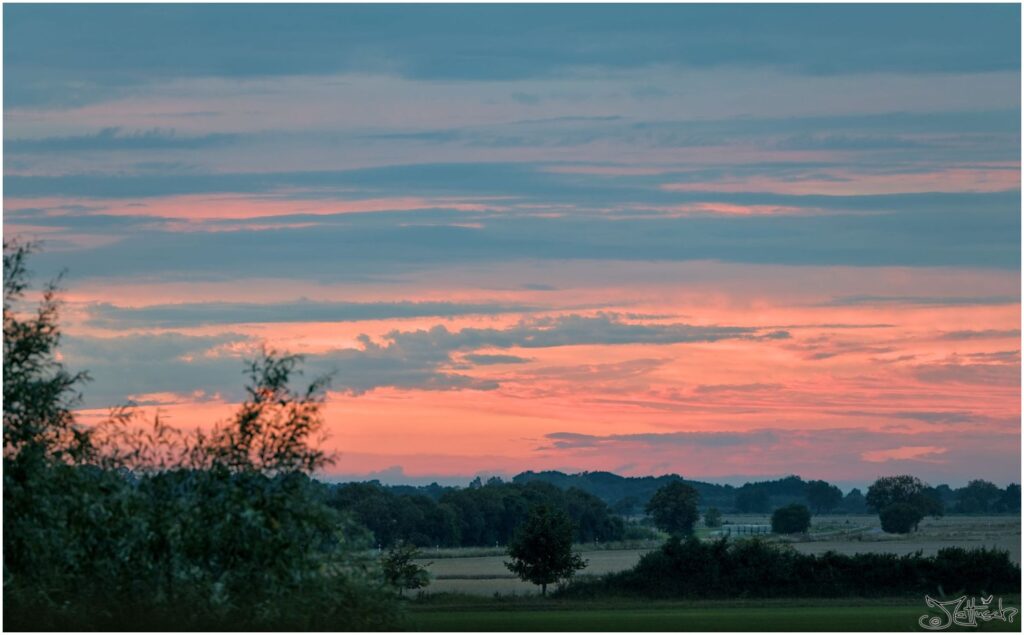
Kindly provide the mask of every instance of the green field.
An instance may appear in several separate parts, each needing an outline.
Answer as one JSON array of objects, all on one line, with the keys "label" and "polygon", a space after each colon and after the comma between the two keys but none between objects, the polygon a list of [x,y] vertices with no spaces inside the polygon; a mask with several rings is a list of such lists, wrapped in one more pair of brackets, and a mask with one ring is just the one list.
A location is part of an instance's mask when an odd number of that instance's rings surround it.
[{"label": "green field", "polygon": [[[927,612],[923,600],[904,599],[896,601],[884,600],[788,600],[753,602],[735,602],[717,601],[700,604],[692,602],[596,602],[519,602],[468,603],[464,605],[435,605],[414,603],[410,606],[408,629],[420,631],[922,631],[917,620]],[[1012,624],[1004,622],[980,623],[977,628],[953,628],[949,630],[992,631],[1020,631],[1019,614]],[[1020,607],[1018,596],[1004,599],[1004,606]]]}]

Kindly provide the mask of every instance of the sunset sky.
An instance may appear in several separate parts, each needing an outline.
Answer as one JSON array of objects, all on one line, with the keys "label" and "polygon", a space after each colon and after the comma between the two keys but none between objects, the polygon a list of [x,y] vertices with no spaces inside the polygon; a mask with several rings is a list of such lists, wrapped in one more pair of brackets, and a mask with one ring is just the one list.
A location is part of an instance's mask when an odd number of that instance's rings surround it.
[{"label": "sunset sky", "polygon": [[476,473],[510,475],[527,469],[608,470],[630,475],[671,473],[728,483],[792,473],[854,485],[899,472],[957,485],[979,476],[1003,484],[1019,480],[1021,403],[1020,9],[1019,5],[541,6],[4,5],[4,232],[45,243],[31,264],[39,281],[66,267],[63,360],[95,378],[85,389],[84,422],[129,399],[187,428],[226,417],[241,397],[243,361],[262,344],[305,355],[307,376],[335,372],[326,410],[330,448],[339,454],[329,476],[464,483]]}]

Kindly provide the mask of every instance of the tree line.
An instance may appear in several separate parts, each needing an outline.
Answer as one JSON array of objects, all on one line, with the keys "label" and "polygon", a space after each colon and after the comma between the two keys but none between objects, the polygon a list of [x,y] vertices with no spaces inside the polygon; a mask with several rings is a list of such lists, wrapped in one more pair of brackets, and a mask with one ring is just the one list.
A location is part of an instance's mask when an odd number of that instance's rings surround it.
[{"label": "tree line", "polygon": [[401,493],[375,483],[351,483],[333,486],[326,500],[329,505],[348,514],[373,532],[377,545],[386,548],[403,541],[421,547],[462,547],[508,545],[518,527],[524,523],[533,508],[543,506],[563,511],[572,523],[572,540],[579,542],[604,542],[639,536],[652,537],[652,532],[629,524],[609,510],[608,506],[598,498],[577,488],[561,489],[546,482],[506,483],[497,478],[465,488],[445,488],[437,498],[417,493]]},{"label": "tree line", "polygon": [[[511,479],[516,483],[543,481],[565,488],[575,487],[601,498],[615,513],[625,516],[639,515],[656,491],[670,482],[682,482],[698,492],[700,509],[714,508],[720,511],[739,513],[770,513],[775,509],[793,503],[805,504],[815,513],[839,513],[862,514],[870,511],[864,492],[856,487],[844,495],[840,487],[823,480],[806,480],[794,475],[778,479],[746,483],[738,487],[686,479],[674,474],[659,476],[627,477],[608,472],[588,472],[569,474],[556,471],[533,472],[528,470]],[[1001,488],[990,482],[978,479],[961,488],[953,488],[945,484],[927,488],[927,495],[941,502],[945,513],[986,514],[1019,513],[1021,508],[1020,484],[1013,483]]]}]

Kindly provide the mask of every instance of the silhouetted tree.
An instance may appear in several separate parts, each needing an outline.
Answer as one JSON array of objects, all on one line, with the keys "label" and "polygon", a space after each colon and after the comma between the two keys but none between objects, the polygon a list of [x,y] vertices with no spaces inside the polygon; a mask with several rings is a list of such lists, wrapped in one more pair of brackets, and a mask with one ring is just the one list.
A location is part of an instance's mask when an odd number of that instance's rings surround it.
[{"label": "silhouetted tree", "polygon": [[841,504],[841,508],[848,513],[862,513],[867,511],[867,507],[864,495],[859,488],[853,488],[844,498]]},{"label": "silhouetted tree", "polygon": [[807,531],[810,525],[811,514],[809,509],[804,505],[794,503],[777,509],[773,512],[771,520],[772,533],[785,534],[803,533]]},{"label": "silhouetted tree", "polygon": [[905,505],[913,508],[917,514],[911,514],[902,508],[890,511],[891,522],[890,527],[902,527],[905,520],[909,518],[916,518],[911,526],[915,531],[924,515],[941,516],[943,512],[942,501],[937,492],[919,479],[909,475],[901,475],[880,478],[870,486],[865,500],[869,508],[881,514],[894,505]]},{"label": "silhouetted tree", "polygon": [[764,513],[770,511],[770,499],[766,491],[762,487],[745,485],[737,491],[735,498],[735,506],[738,511],[742,513]]},{"label": "silhouetted tree", "polygon": [[695,489],[679,481],[674,481],[657,490],[646,506],[646,511],[653,519],[656,526],[671,535],[688,535],[692,533],[695,524],[699,517],[697,506],[699,495]]},{"label": "silhouetted tree", "polygon": [[381,559],[381,563],[385,579],[390,585],[396,587],[401,595],[406,589],[415,590],[426,586],[429,582],[429,574],[426,568],[414,562],[420,555],[418,549],[413,545],[404,542],[400,542],[388,550]]},{"label": "silhouetted tree", "polygon": [[839,505],[843,498],[841,490],[837,487],[822,480],[812,480],[807,483],[806,488],[806,497],[810,508],[813,509],[815,514],[819,514],[833,510]]},{"label": "silhouetted tree", "polygon": [[572,528],[570,519],[566,514],[545,506],[539,506],[533,509],[528,519],[517,532],[508,548],[508,555],[513,559],[509,562],[505,562],[506,567],[522,579],[541,586],[542,595],[546,595],[547,585],[571,578],[577,570],[585,568],[587,562],[572,550]]},{"label": "silhouetted tree", "polygon": [[977,479],[969,482],[967,486],[957,491],[957,498],[956,511],[962,513],[986,513],[993,511],[1003,492],[994,484],[988,481]]},{"label": "silhouetted tree", "polygon": [[709,507],[704,514],[704,518],[705,526],[709,528],[716,528],[722,526],[722,514],[716,507]]},{"label": "silhouetted tree", "polygon": [[923,516],[920,508],[908,503],[901,503],[897,502],[889,505],[882,509],[879,515],[883,531],[890,533],[905,534],[915,529]]},{"label": "silhouetted tree", "polygon": [[1019,513],[1021,509],[1021,486],[1018,484],[1010,484],[1005,489],[1001,495],[999,505],[1000,511],[1014,513]]}]

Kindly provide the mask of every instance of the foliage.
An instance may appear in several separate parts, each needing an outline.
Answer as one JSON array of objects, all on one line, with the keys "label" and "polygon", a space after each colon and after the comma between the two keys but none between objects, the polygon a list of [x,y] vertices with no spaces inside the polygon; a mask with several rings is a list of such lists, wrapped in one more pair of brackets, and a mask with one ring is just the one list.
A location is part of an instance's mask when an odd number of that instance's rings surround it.
[{"label": "foliage", "polygon": [[840,506],[842,510],[847,513],[859,514],[867,511],[867,507],[864,495],[859,488],[854,488],[844,497]]},{"label": "foliage", "polygon": [[426,568],[413,562],[420,556],[418,549],[413,545],[405,543],[398,543],[387,551],[381,559],[381,563],[384,577],[388,584],[399,589],[400,594],[406,589],[413,590],[425,587],[429,582],[429,574]]},{"label": "foliage", "polygon": [[87,373],[70,373],[58,359],[57,352],[61,337],[58,321],[59,303],[57,296],[59,278],[45,285],[38,306],[26,311],[25,296],[29,289],[26,261],[33,247],[29,244],[5,241],[3,247],[4,288],[3,309],[3,385],[4,407],[3,422],[4,456],[21,464],[35,463],[37,467],[47,460],[77,462],[87,459],[91,453],[88,432],[75,423],[71,408],[79,401],[78,387],[88,379]]},{"label": "foliage", "polygon": [[645,510],[653,519],[656,527],[672,535],[687,535],[692,533],[695,524],[699,517],[697,506],[699,495],[695,489],[679,481],[675,481],[665,485],[656,492],[646,506]]},{"label": "foliage", "polygon": [[563,512],[541,505],[533,509],[525,523],[517,532],[507,551],[512,561],[505,563],[507,568],[522,579],[541,586],[542,595],[546,595],[547,585],[571,578],[577,570],[585,568],[587,563],[582,557],[572,552],[572,528],[570,518]]},{"label": "foliage", "polygon": [[56,356],[60,335],[55,285],[48,286],[36,311],[26,314],[19,308],[28,288],[24,245],[5,244],[4,363],[4,618],[7,629],[58,630],[325,630],[394,628],[397,612],[374,563],[359,555],[361,531],[323,502],[324,488],[307,474],[327,459],[310,445],[319,417],[318,382],[300,394],[287,388],[296,360],[266,352],[251,365],[249,396],[237,416],[208,435],[189,435],[165,426],[158,418],[149,429],[134,426],[130,411],[120,409],[100,428],[83,428],[74,421],[75,390],[85,376],[68,373]]},{"label": "foliage", "polygon": [[716,507],[710,507],[705,511],[704,518],[705,526],[709,528],[717,528],[722,526],[722,514]]},{"label": "foliage", "polygon": [[909,503],[924,492],[927,487],[919,478],[908,475],[899,475],[879,478],[869,487],[866,497],[866,502],[869,508],[877,512],[895,503]]},{"label": "foliage", "polygon": [[880,511],[879,517],[883,531],[888,533],[905,534],[915,530],[924,516],[919,507],[908,503],[901,503],[897,502],[889,505]]},{"label": "foliage", "polygon": [[374,483],[351,483],[335,487],[327,502],[333,506],[350,513],[374,533],[378,545],[388,547],[403,539],[421,547],[452,546],[489,546],[508,544],[517,528],[525,521],[531,508],[538,505],[546,505],[567,513],[573,525],[573,537],[576,542],[615,541],[625,538],[625,524],[622,519],[614,516],[601,500],[578,489],[562,490],[545,482],[507,483],[492,480],[473,487],[446,490],[436,499],[420,494],[398,494],[399,488],[387,488]]},{"label": "foliage", "polygon": [[745,485],[737,491],[734,504],[736,509],[740,512],[745,513],[764,513],[769,511],[771,503],[767,492],[763,487]]},{"label": "foliage", "polygon": [[208,464],[222,466],[234,472],[255,471],[269,473],[312,472],[329,464],[332,460],[315,446],[323,424],[320,412],[324,392],[329,382],[329,377],[316,378],[303,392],[290,389],[290,378],[297,374],[296,367],[302,358],[296,355],[279,356],[264,348],[259,357],[249,362],[246,373],[250,380],[246,388],[247,398],[233,419],[216,427],[209,435],[200,437],[201,456]]},{"label": "foliage", "polygon": [[806,497],[809,507],[813,509],[815,514],[819,514],[831,511],[837,507],[842,502],[843,498],[841,490],[836,486],[828,483],[822,480],[813,480],[806,483]]},{"label": "foliage", "polygon": [[[883,527],[887,532],[886,526],[890,527],[894,533],[905,533],[917,528],[919,522],[925,515],[938,516],[943,515],[943,504],[937,491],[915,477],[907,475],[878,478],[870,487],[865,500],[869,508],[879,512]],[[903,529],[909,521],[911,527]],[[888,516],[888,522],[883,517]]]},{"label": "foliage", "polygon": [[797,552],[788,545],[767,542],[757,539],[703,542],[693,537],[683,540],[673,537],[661,549],[646,554],[633,569],[575,581],[558,595],[566,597],[636,596],[649,599],[692,598],[844,597],[877,597],[923,593],[979,594],[1020,592],[1020,568],[1012,562],[1008,552],[998,550],[949,548],[940,550],[936,556],[924,556],[919,552],[902,556],[872,553],[846,555],[830,552],[816,556]]},{"label": "foliage", "polygon": [[773,513],[771,519],[772,533],[787,534],[804,533],[809,529],[811,517],[810,510],[805,506],[796,503],[776,509]]},{"label": "foliage", "polygon": [[967,486],[957,491],[957,498],[956,511],[962,513],[987,513],[994,510],[1002,497],[1002,491],[994,484],[985,480],[977,479],[969,482]]}]

